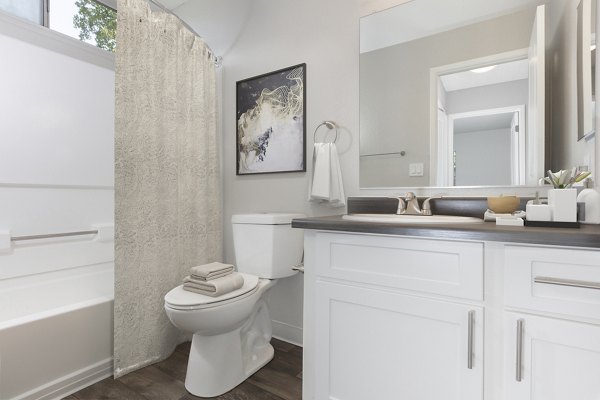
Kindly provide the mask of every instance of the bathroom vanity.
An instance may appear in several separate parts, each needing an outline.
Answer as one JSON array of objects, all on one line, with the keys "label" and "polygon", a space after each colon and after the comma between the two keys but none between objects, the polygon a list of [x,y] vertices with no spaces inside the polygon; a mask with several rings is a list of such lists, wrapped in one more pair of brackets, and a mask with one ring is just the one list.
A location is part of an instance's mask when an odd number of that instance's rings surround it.
[{"label": "bathroom vanity", "polygon": [[303,398],[349,400],[381,399],[510,400],[597,399],[600,392],[600,235],[599,226],[584,226],[579,229],[561,229],[497,226],[493,223],[452,225],[404,225],[351,221],[338,217],[296,219],[292,226],[305,229],[304,372]]}]

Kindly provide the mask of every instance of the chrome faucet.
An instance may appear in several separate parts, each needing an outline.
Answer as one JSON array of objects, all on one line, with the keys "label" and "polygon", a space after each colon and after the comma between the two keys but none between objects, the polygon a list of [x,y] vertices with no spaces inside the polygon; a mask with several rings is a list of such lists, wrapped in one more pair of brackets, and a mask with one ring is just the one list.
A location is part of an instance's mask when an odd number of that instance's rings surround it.
[{"label": "chrome faucet", "polygon": [[441,196],[435,196],[427,198],[423,203],[423,207],[420,208],[417,198],[413,192],[409,192],[403,197],[398,197],[398,208],[396,214],[401,215],[416,215],[431,216],[432,214],[431,206],[430,201],[433,199],[438,199],[443,197]]},{"label": "chrome faucet", "polygon": [[404,214],[411,215],[418,215],[422,214],[417,198],[413,192],[408,192],[405,196],[406,208]]},{"label": "chrome faucet", "polygon": [[397,197],[398,202],[398,206],[396,214],[401,215],[421,215],[421,210],[419,206],[417,198],[413,192],[409,192],[403,197]]}]

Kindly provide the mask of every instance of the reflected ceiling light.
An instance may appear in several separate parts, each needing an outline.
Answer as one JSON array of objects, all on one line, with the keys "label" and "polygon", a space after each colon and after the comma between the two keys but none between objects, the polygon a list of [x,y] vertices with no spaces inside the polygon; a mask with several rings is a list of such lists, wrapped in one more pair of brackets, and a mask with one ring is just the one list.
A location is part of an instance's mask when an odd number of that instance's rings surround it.
[{"label": "reflected ceiling light", "polygon": [[470,70],[471,72],[476,73],[485,73],[490,71],[495,68],[496,68],[496,65],[491,65],[493,66],[488,66],[474,69]]},{"label": "reflected ceiling light", "polygon": [[592,51],[596,49],[596,45],[594,44],[590,46],[590,50]]}]

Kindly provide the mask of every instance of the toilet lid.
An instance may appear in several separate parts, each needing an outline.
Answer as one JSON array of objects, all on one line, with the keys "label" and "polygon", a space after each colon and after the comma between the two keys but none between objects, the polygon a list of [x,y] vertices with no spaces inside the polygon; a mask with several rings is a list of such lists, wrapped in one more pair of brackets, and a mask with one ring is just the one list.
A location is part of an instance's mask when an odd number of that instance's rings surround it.
[{"label": "toilet lid", "polygon": [[183,308],[187,309],[210,305],[217,305],[213,303],[223,302],[243,295],[254,290],[257,286],[259,279],[257,276],[248,274],[240,273],[244,279],[244,283],[241,288],[217,297],[213,297],[189,291],[183,289],[183,285],[178,286],[167,293],[164,298],[167,305],[174,308]]}]

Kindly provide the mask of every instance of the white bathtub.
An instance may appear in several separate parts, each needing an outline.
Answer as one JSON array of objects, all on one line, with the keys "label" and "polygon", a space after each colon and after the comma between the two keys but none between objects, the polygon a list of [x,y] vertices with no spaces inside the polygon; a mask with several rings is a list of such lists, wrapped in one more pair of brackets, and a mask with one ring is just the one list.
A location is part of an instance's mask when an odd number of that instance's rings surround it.
[{"label": "white bathtub", "polygon": [[59,399],[112,374],[113,332],[114,263],[103,263],[9,279],[0,280],[0,400]]}]

